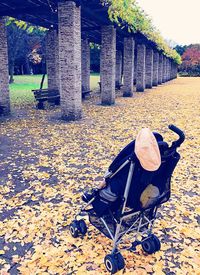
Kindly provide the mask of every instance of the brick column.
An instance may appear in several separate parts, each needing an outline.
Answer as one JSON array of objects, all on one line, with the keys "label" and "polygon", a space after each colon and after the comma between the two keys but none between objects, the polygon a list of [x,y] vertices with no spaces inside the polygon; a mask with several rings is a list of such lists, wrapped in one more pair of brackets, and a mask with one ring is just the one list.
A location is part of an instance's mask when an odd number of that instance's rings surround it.
[{"label": "brick column", "polygon": [[179,77],[177,76],[178,72],[178,66],[179,65],[175,64],[175,71],[174,78],[175,78]]},{"label": "brick column", "polygon": [[8,62],[8,56],[7,41],[7,37],[5,23],[5,19],[0,17],[0,106],[3,106],[3,115],[7,115],[10,114],[10,106],[9,87],[9,81]]},{"label": "brick column", "polygon": [[87,39],[83,39],[82,42],[82,90],[85,91],[90,91],[90,47],[89,40]]},{"label": "brick column", "polygon": [[133,80],[134,82],[133,81],[134,87],[136,85],[136,81],[137,71],[137,47],[135,47],[134,56],[134,75]]},{"label": "brick column", "polygon": [[167,56],[165,59],[165,82],[167,82]]},{"label": "brick column", "polygon": [[166,58],[167,57],[163,56],[163,71],[162,82],[165,83],[166,81]]},{"label": "brick column", "polygon": [[171,59],[169,59],[169,78],[171,81]]},{"label": "brick column", "polygon": [[100,69],[101,91],[101,101],[102,105],[111,105],[115,103],[115,85],[116,63],[116,29],[111,25],[107,26],[103,26],[101,32],[102,32],[101,51]]},{"label": "brick column", "polygon": [[170,63],[170,78],[172,81],[173,77],[173,60],[171,60]]},{"label": "brick column", "polygon": [[58,35],[57,30],[53,29],[51,29],[47,32],[46,39],[46,58],[48,81],[48,89],[51,90],[59,90],[59,61],[58,50],[59,52],[58,45]]},{"label": "brick column", "polygon": [[126,97],[132,97],[133,95],[133,90],[134,72],[134,52],[135,42],[133,38],[131,37],[125,37],[124,40],[124,81],[123,96]]},{"label": "brick column", "polygon": [[168,81],[170,81],[170,59],[168,59]]},{"label": "brick column", "polygon": [[115,84],[116,88],[119,88],[122,82],[122,52],[119,50],[117,50],[116,53],[116,75]]},{"label": "brick column", "polygon": [[170,80],[172,80],[172,60],[170,60]]},{"label": "brick column", "polygon": [[163,70],[163,55],[161,52],[159,55],[159,62],[158,77],[158,84],[162,84],[162,80]]},{"label": "brick column", "polygon": [[60,84],[61,106],[62,118],[67,121],[80,119],[82,115],[81,82],[81,32],[80,11],[80,7],[76,6],[75,2],[71,1],[65,2],[59,2],[58,5],[59,39],[59,64]]},{"label": "brick column", "polygon": [[171,78],[174,79],[175,75],[174,66],[174,62],[172,60],[172,67],[171,65],[172,70],[171,74]]},{"label": "brick column", "polygon": [[149,48],[146,48],[146,54],[145,65],[146,63],[145,67],[146,73],[145,78],[146,88],[152,88],[153,82],[153,49]]},{"label": "brick column", "polygon": [[138,44],[137,49],[137,69],[136,86],[136,91],[139,92],[143,92],[145,89],[145,64],[146,48],[144,44]]},{"label": "brick column", "polygon": [[174,79],[174,62],[172,60],[171,69],[171,79]]},{"label": "brick column", "polygon": [[177,66],[174,62],[173,67],[173,79],[177,78]]},{"label": "brick column", "polygon": [[170,81],[172,78],[171,74],[172,70],[172,60],[170,58],[169,63],[169,75]]},{"label": "brick column", "polygon": [[156,51],[155,50],[153,57],[153,86],[157,86],[158,84],[158,78],[159,62],[159,53]]},{"label": "brick column", "polygon": [[167,78],[169,82],[170,79],[170,60],[168,57],[167,62]]},{"label": "brick column", "polygon": [[166,80],[169,81],[169,60],[167,57],[166,62]]}]

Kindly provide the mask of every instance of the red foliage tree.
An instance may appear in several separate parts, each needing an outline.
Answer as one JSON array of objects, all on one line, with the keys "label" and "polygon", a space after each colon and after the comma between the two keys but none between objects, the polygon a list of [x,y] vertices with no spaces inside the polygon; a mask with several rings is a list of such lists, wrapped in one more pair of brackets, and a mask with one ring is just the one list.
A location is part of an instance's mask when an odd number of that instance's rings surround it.
[{"label": "red foliage tree", "polygon": [[200,45],[194,45],[190,47],[186,49],[187,50],[183,53],[182,57],[183,65],[185,67],[190,67],[195,66],[200,64]]},{"label": "red foliage tree", "polygon": [[182,63],[179,68],[179,71],[180,75],[185,76],[200,76],[200,44],[195,44],[188,46],[182,56]]}]

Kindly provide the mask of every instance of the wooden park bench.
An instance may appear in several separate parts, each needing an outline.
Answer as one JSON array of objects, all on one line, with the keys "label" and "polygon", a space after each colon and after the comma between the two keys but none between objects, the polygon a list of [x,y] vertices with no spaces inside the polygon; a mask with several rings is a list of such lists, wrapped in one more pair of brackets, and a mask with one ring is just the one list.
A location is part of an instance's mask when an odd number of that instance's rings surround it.
[{"label": "wooden park bench", "polygon": [[[60,95],[58,90],[40,89],[35,89],[37,90],[32,90],[34,94],[35,99],[38,103],[37,104],[37,108],[40,109],[44,109],[44,103],[45,101],[51,104],[58,105],[60,105]],[[86,97],[86,96],[90,95],[91,91],[82,91],[82,98],[85,99]]]},{"label": "wooden park bench", "polygon": [[[40,109],[44,109],[44,102],[49,102],[50,104],[59,105],[60,105],[60,95],[58,90],[54,89],[43,89],[43,85],[45,77],[46,74],[44,74],[41,81],[40,88],[38,89],[32,90],[33,94],[34,93],[35,100],[39,103],[37,103],[37,108]],[[87,95],[88,95],[92,92],[91,91],[87,91],[83,90],[83,86],[82,88],[82,99],[85,99]]]},{"label": "wooden park bench", "polygon": [[58,90],[54,89],[51,90],[47,89],[43,89],[43,85],[46,74],[43,74],[39,89],[35,89],[31,91],[34,93],[35,100],[37,101],[37,108],[40,109],[44,109],[44,102],[48,102],[55,105],[59,105],[60,103],[60,95]]},{"label": "wooden park bench", "polygon": [[91,91],[91,90],[86,91],[88,90],[84,90],[83,85],[82,87],[82,99],[85,99],[86,97],[86,96],[90,95]]},{"label": "wooden park bench", "polygon": [[5,108],[5,106],[3,106],[0,102],[0,115],[2,115]]},{"label": "wooden park bench", "polygon": [[32,90],[34,94],[35,98],[35,99],[38,103],[37,104],[37,108],[40,109],[44,109],[44,102],[49,102],[50,104],[59,105],[60,103],[60,95],[58,90],[40,89],[35,89],[37,90]]}]

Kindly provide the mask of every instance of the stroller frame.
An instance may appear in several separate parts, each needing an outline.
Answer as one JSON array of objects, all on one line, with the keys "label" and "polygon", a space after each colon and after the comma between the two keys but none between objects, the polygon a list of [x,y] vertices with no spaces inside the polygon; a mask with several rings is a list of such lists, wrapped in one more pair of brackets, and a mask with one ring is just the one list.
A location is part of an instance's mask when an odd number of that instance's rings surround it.
[{"label": "stroller frame", "polygon": [[[158,201],[146,208],[135,211],[134,209],[126,211],[127,202],[135,167],[135,158],[133,154],[120,165],[116,171],[110,172],[107,176],[107,178],[111,179],[128,164],[130,164],[127,177],[124,193],[122,197],[121,204],[117,212],[113,212],[109,208],[109,215],[104,215],[100,216],[101,225],[95,224],[95,220],[91,220],[92,215],[96,218],[98,217],[93,208],[87,209],[95,199],[95,196],[83,206],[82,206],[80,211],[70,225],[70,229],[71,235],[75,238],[80,234],[85,235],[87,231],[87,227],[85,221],[79,217],[88,215],[91,223],[105,235],[113,241],[113,244],[111,254],[107,254],[104,259],[105,266],[109,272],[113,274],[125,267],[125,261],[118,249],[118,245],[122,243],[123,237],[131,233],[130,239],[134,239],[129,250],[134,251],[138,245],[142,245],[142,248],[148,255],[160,250],[161,245],[159,240],[153,233],[152,235],[153,226],[158,208],[164,201],[166,193],[160,196]],[[184,132],[175,126],[173,125],[169,125],[169,129],[176,133],[179,137],[179,139],[173,142],[171,146],[167,148],[167,154],[165,157],[173,155],[177,148],[184,142],[185,138]],[[106,220],[106,218],[111,218],[112,226],[114,226],[112,233],[112,228],[109,228],[109,224]],[[107,229],[106,233],[101,227],[102,225]],[[176,165],[180,158],[180,154],[176,154],[179,156],[175,164]],[[129,217],[132,220],[128,221]],[[93,215],[92,210],[95,214]]]},{"label": "stroller frame", "polygon": [[[158,207],[154,207],[154,214],[152,219],[149,219],[145,214],[145,210],[144,212],[138,211],[136,212],[130,211],[126,213],[125,210],[128,198],[128,196],[132,180],[135,164],[131,157],[123,163],[113,174],[111,173],[109,177],[111,178],[114,176],[130,162],[130,166],[123,197],[123,202],[119,216],[117,219],[115,217],[114,219],[117,225],[114,236],[109,228],[107,223],[103,217],[100,217],[101,220],[108,232],[113,242],[113,245],[111,254],[114,254],[118,252],[118,246],[122,241],[124,236],[132,232],[135,232],[135,240],[132,244],[131,250],[135,250],[137,245],[139,245],[145,240],[152,234],[153,225]],[[120,233],[123,221],[128,218],[134,217],[138,217],[134,221],[129,227],[129,228]],[[75,221],[80,216],[84,216],[88,214],[87,207],[93,202],[94,198],[92,198],[85,206],[81,208],[80,212],[75,216]],[[142,236],[142,241],[139,240],[138,236]],[[147,229],[141,231],[145,226]]]}]

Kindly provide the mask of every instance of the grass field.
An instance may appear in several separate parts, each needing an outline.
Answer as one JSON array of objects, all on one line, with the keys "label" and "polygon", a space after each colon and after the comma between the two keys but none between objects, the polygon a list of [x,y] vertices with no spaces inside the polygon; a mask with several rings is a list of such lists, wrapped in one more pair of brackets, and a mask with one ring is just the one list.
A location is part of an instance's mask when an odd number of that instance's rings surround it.
[{"label": "grass field", "polygon": [[[18,76],[14,76],[14,83],[10,84],[10,90],[11,102],[14,104],[18,104],[22,102],[25,103],[31,103],[34,101],[34,97],[32,91],[30,90],[34,89],[38,89],[40,87],[40,83],[42,78],[42,75],[22,75]],[[94,72],[91,76],[90,81],[92,91],[94,89],[98,86],[99,77],[99,74],[94,74]],[[44,83],[43,88],[47,88],[47,76]]]}]

